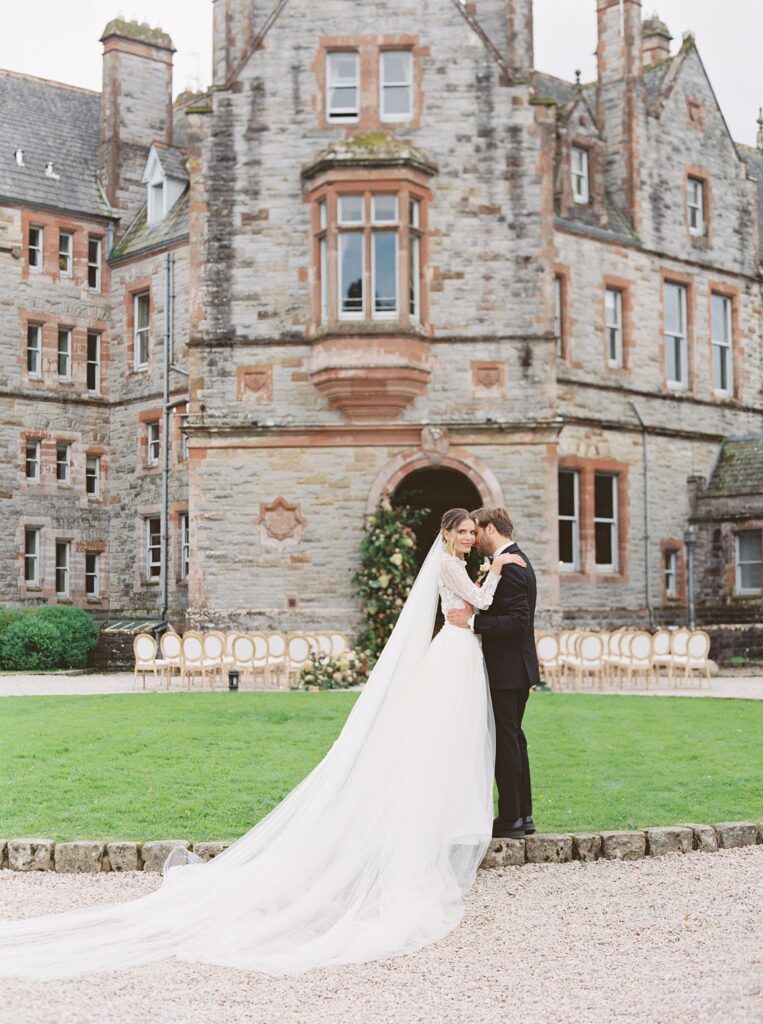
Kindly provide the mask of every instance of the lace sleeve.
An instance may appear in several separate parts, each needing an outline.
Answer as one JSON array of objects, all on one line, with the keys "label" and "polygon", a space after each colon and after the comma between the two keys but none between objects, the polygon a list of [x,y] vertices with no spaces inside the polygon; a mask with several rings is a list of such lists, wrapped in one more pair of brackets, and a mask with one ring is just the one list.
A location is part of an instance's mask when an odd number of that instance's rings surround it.
[{"label": "lace sleeve", "polygon": [[482,610],[486,609],[491,605],[500,577],[492,572],[488,574],[482,586],[478,586],[469,578],[464,561],[457,557],[444,557],[441,563],[440,571],[444,585],[455,594],[475,607]]}]

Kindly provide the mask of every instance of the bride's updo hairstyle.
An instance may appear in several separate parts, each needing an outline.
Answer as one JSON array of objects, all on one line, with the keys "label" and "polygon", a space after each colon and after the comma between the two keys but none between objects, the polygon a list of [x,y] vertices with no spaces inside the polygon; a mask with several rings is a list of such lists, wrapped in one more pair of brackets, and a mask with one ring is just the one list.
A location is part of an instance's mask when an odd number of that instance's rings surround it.
[{"label": "bride's updo hairstyle", "polygon": [[[461,523],[468,519],[471,521],[472,517],[468,510],[463,508],[456,508],[446,511],[443,515],[441,521],[441,537],[446,551],[451,555],[455,555],[455,532],[461,524]],[[453,535],[449,540],[445,535],[446,531],[453,531]]]}]

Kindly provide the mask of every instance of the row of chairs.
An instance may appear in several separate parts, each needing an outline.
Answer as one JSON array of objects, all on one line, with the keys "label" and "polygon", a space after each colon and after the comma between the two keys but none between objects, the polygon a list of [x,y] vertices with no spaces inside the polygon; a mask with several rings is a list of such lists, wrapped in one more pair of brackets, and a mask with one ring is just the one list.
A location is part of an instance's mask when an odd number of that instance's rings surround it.
[{"label": "row of chairs", "polygon": [[156,682],[163,683],[168,690],[175,676],[189,689],[197,678],[203,686],[227,685],[224,678],[230,670],[238,671],[240,688],[250,681],[252,688],[285,690],[298,687],[301,670],[312,654],[338,656],[350,650],[346,634],[309,632],[300,633],[217,631],[201,632],[189,629],[182,636],[171,630],[162,634],[159,644],[151,634],[141,632],[133,640],[135,663],[133,687],[137,688],[139,675],[145,690],[147,674],[152,673]]},{"label": "row of chairs", "polygon": [[623,628],[608,632],[568,630],[559,634],[539,633],[536,637],[536,647],[545,678],[560,689],[579,688],[586,682],[604,687],[605,682],[623,687],[637,684],[643,678],[647,687],[658,684],[664,673],[671,687],[679,681],[690,681],[696,672],[701,681],[710,679],[709,663],[710,637],[705,631],[683,628],[675,630],[661,629],[652,634],[646,631]]}]

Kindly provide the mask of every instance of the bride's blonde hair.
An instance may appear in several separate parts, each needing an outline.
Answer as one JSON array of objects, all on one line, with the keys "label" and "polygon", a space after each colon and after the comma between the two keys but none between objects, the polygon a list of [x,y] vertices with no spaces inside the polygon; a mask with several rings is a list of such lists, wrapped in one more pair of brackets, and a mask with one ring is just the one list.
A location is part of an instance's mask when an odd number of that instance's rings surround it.
[{"label": "bride's blonde hair", "polygon": [[[443,544],[449,555],[455,555],[455,547],[456,539],[455,532],[464,520],[473,518],[467,509],[461,508],[455,508],[447,511],[443,514],[440,527]],[[453,531],[453,535],[449,540],[445,535],[446,531],[450,532]]]}]

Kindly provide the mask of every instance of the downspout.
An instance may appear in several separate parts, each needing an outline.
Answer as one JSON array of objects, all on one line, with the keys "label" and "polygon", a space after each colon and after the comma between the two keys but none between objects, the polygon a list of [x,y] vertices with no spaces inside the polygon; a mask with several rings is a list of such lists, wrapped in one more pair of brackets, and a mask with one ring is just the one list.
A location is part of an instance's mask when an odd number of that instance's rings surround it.
[{"label": "downspout", "polygon": [[640,425],[642,434],[643,467],[644,519],[644,556],[645,578],[645,597],[650,631],[654,626],[654,615],[651,600],[650,545],[650,538],[649,465],[648,440],[647,428],[634,402],[630,400],[631,405]]},{"label": "downspout", "polygon": [[167,253],[165,257],[164,335],[163,368],[162,442],[161,513],[161,601],[161,620],[166,620],[168,608],[169,562],[169,465],[170,443],[169,435],[170,413],[170,371],[173,341],[173,306],[174,300],[173,287],[174,257],[172,253]]}]

